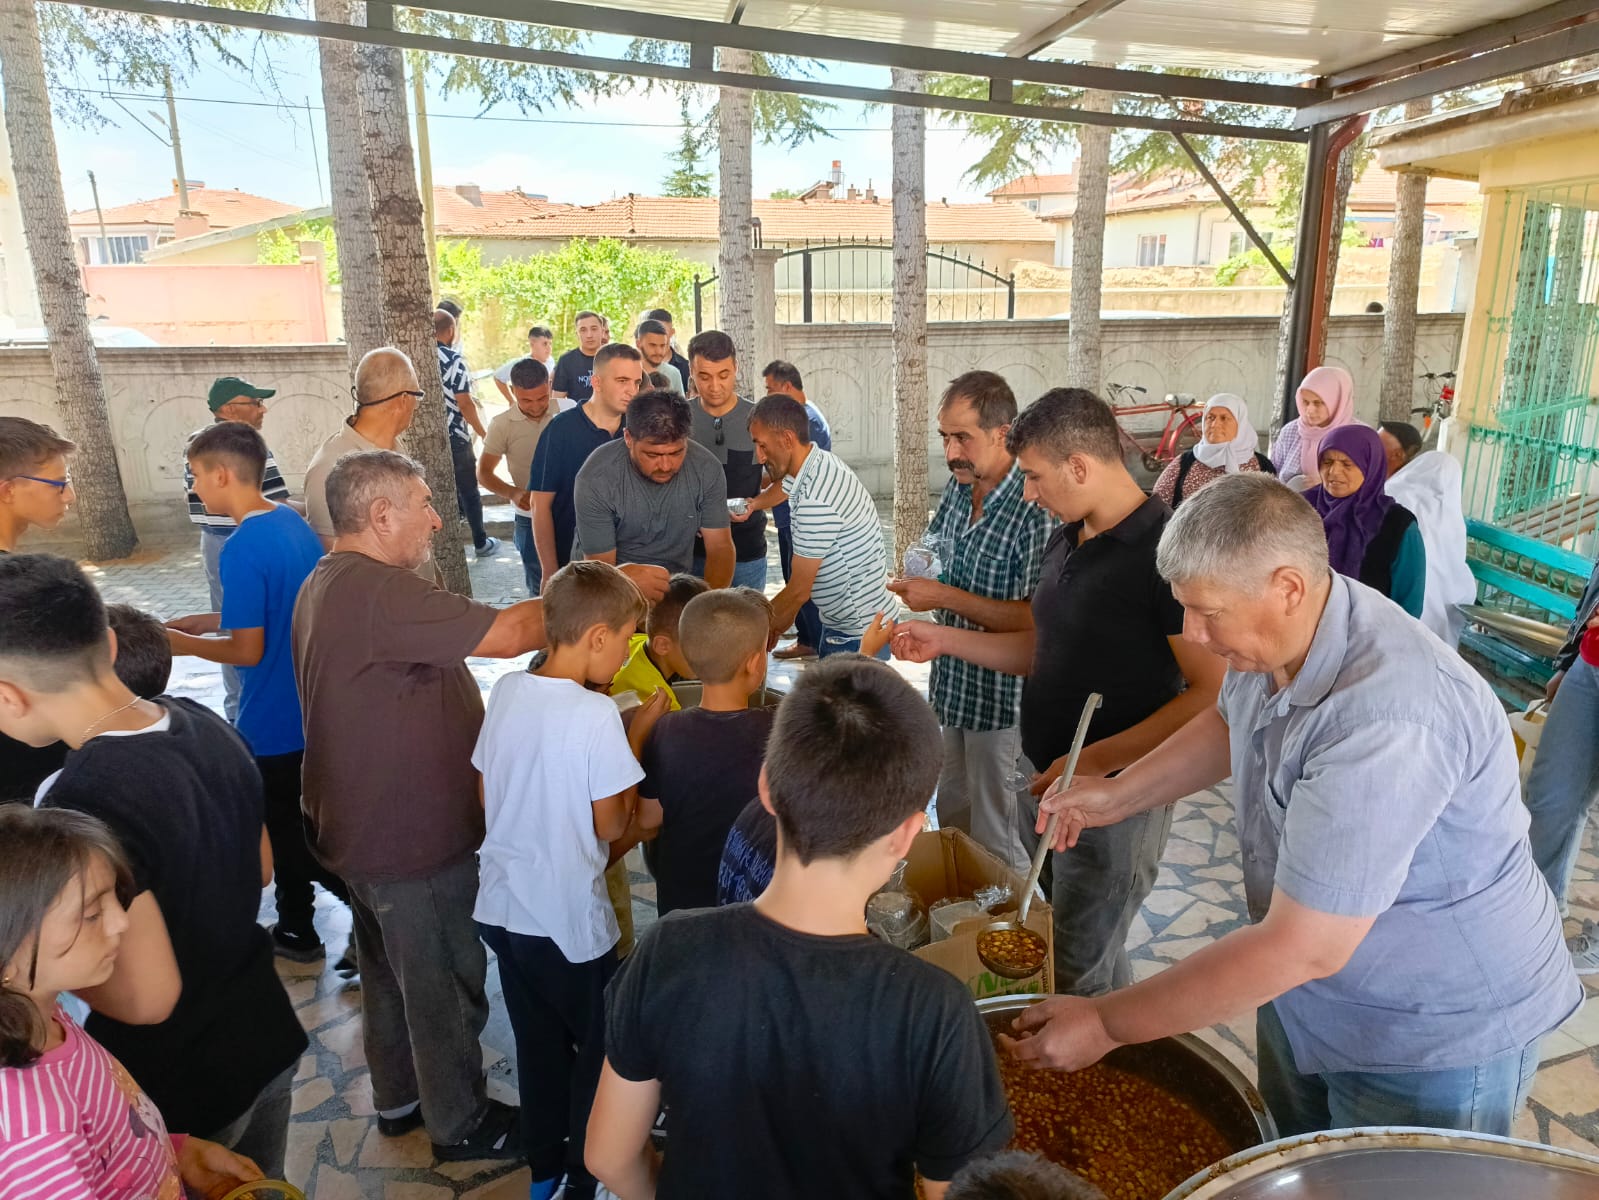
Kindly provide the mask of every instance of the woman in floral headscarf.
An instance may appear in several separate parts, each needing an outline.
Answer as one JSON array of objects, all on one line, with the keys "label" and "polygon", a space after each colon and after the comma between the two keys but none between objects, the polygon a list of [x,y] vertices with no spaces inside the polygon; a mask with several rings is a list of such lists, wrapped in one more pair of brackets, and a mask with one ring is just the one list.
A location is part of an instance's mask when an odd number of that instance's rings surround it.
[{"label": "woman in floral headscarf", "polygon": [[1322,518],[1327,537],[1331,568],[1384,594],[1416,618],[1422,615],[1426,572],[1425,547],[1414,514],[1386,494],[1386,453],[1377,432],[1363,425],[1345,425],[1321,438],[1319,468],[1322,483],[1306,492],[1305,498]]},{"label": "woman in floral headscarf", "polygon": [[1258,448],[1258,436],[1250,421],[1247,407],[1243,399],[1233,394],[1223,393],[1212,396],[1205,404],[1203,418],[1203,440],[1167,465],[1153,488],[1153,494],[1175,510],[1187,496],[1226,474],[1259,471],[1276,474],[1272,463]]},{"label": "woman in floral headscarf", "polygon": [[1299,417],[1283,426],[1269,454],[1279,476],[1290,485],[1302,490],[1319,484],[1319,453],[1322,439],[1332,431],[1354,421],[1352,377],[1342,367],[1320,365],[1309,372],[1297,390],[1295,396]]}]

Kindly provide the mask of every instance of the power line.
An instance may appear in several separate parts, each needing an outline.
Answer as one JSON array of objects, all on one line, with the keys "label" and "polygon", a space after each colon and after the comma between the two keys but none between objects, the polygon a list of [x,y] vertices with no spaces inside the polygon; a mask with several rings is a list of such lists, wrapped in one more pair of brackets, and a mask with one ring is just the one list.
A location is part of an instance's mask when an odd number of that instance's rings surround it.
[{"label": "power line", "polygon": [[[483,121],[501,123],[554,125],[559,126],[677,130],[682,128],[681,122],[606,121],[551,117],[503,116],[464,114],[430,111],[428,120]],[[180,95],[176,98],[188,103],[272,109],[278,111],[324,111],[321,105],[294,105],[283,103]],[[164,100],[164,94],[159,95],[86,88],[64,88],[56,90],[113,100]],[[821,126],[822,131],[827,133],[890,132],[891,126]],[[957,128],[929,127],[928,132],[965,132]]]}]

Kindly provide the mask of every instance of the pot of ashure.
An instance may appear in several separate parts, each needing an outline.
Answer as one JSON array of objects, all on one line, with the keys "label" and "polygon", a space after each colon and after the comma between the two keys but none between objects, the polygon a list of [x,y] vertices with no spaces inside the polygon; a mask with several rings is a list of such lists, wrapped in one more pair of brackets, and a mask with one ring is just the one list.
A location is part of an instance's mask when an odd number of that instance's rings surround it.
[{"label": "pot of ashure", "polygon": [[[1184,1035],[1118,1048],[1092,1067],[1072,1073],[1025,1067],[998,1050],[1000,1072],[1016,1123],[1015,1147],[1040,1154],[1098,1185],[1110,1200],[1160,1200],[1184,1180],[1235,1153],[1275,1139],[1277,1130],[1257,1090],[1235,1066],[1196,1036]],[[1012,1033],[1012,1022],[1022,1011],[1048,997],[1033,995],[996,997],[976,1002],[992,1036]]]},{"label": "pot of ashure", "polygon": [[1599,1158],[1521,1140],[1448,1130],[1393,1127],[1366,1127],[1323,1132],[1274,1141],[1233,1155],[1195,1175],[1173,1191],[1165,1200],[1427,1200],[1599,1200]]}]

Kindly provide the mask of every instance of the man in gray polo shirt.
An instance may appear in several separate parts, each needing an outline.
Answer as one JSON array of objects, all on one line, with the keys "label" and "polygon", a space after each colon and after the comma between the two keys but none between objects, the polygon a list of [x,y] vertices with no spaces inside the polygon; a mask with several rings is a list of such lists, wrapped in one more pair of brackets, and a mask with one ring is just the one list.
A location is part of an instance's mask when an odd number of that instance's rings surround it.
[{"label": "man in gray polo shirt", "polygon": [[650,390],[633,397],[624,416],[624,438],[593,450],[575,479],[576,541],[573,555],[618,564],[632,563],[656,565],[675,573],[691,570],[697,533],[705,545],[705,578],[712,588],[728,587],[735,562],[722,466],[709,451],[690,439],[692,419],[688,403],[680,394],[667,390]]},{"label": "man in gray polo shirt", "polygon": [[1330,572],[1321,522],[1300,498],[1269,476],[1242,473],[1220,480],[1185,502],[1162,536],[1157,563],[1185,610],[1185,636],[1227,659],[1229,666],[1218,708],[1201,714],[1117,778],[1052,787],[1042,808],[1064,813],[1056,849],[1073,846],[1078,832],[1168,804],[1232,776],[1250,924],[1144,981],[1098,998],[1056,997],[1026,1013],[1008,1052],[1035,1065],[1076,1070],[1119,1046],[1199,1029],[1257,1007],[1261,1089],[1283,1135],[1363,1125],[1430,1126],[1508,1135],[1537,1067],[1539,1040],[1577,1010],[1583,994],[1564,946],[1554,899],[1532,861],[1509,727],[1490,688],[1466,663],[1379,593]]}]

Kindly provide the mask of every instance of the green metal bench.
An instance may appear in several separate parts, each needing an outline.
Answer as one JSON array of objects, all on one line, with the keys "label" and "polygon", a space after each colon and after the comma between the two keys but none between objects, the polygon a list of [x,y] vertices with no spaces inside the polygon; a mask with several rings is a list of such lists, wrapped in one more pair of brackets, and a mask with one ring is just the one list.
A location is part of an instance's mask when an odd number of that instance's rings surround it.
[{"label": "green metal bench", "polygon": [[[1479,584],[1479,603],[1483,606],[1556,625],[1568,624],[1573,618],[1594,563],[1569,550],[1481,521],[1467,520],[1468,565]],[[1486,659],[1497,673],[1511,680],[1522,680],[1541,688],[1553,673],[1552,658],[1534,654],[1487,629],[1467,627],[1461,645]],[[1513,699],[1518,694],[1496,686],[1501,695]]]}]

